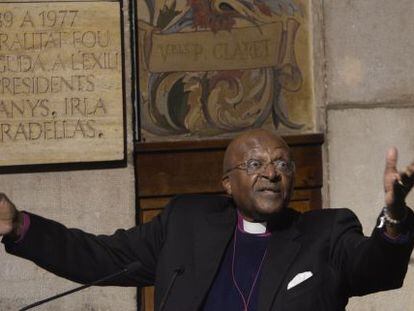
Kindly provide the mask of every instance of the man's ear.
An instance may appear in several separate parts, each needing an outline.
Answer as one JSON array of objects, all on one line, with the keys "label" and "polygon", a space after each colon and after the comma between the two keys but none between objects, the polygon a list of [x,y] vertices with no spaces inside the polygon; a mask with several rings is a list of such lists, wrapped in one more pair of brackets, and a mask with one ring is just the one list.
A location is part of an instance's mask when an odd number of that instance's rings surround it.
[{"label": "man's ear", "polygon": [[291,180],[290,179],[290,184],[287,186],[289,186],[288,197],[286,199],[287,204],[289,203],[294,190],[295,180],[295,174],[293,174]]},{"label": "man's ear", "polygon": [[223,176],[222,179],[222,185],[228,195],[231,195],[232,193],[231,189],[231,185],[230,181],[229,176]]}]

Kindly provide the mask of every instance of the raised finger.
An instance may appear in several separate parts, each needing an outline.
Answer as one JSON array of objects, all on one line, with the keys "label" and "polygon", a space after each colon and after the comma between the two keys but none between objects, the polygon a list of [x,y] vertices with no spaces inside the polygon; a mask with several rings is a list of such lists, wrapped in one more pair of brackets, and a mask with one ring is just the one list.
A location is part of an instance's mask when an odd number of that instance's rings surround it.
[{"label": "raised finger", "polygon": [[392,147],[387,150],[386,158],[385,173],[392,172],[396,172],[397,170],[398,151],[397,151],[396,147]]}]

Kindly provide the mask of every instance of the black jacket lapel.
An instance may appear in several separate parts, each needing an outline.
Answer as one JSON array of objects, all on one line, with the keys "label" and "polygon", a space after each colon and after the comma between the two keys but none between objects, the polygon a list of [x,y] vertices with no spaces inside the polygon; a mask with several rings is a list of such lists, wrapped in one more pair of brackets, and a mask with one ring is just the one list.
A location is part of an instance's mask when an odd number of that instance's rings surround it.
[{"label": "black jacket lapel", "polygon": [[288,228],[273,231],[269,242],[267,258],[265,260],[262,272],[259,293],[259,301],[258,310],[262,311],[266,310],[270,310],[275,297],[280,290],[280,286],[296,256],[298,255],[301,245],[295,238],[299,235],[299,232],[294,225],[289,225]]},{"label": "black jacket lapel", "polygon": [[230,206],[221,211],[210,213],[198,223],[195,229],[196,234],[195,239],[195,251],[194,258],[196,281],[196,305],[199,306],[204,299],[218,269],[223,255],[228,244],[232,237],[236,222],[236,209]]}]

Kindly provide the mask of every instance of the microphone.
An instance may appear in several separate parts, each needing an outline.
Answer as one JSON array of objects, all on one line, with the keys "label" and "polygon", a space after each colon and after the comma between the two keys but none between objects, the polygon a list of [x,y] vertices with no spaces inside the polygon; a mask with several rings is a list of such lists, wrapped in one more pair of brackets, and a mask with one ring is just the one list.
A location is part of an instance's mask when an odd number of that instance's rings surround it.
[{"label": "microphone", "polygon": [[173,286],[177,277],[178,276],[182,274],[185,270],[183,266],[178,266],[180,267],[175,268],[168,287],[166,292],[162,300],[161,299],[160,307],[159,311],[162,311],[165,307],[165,305],[167,301]]},{"label": "microphone", "polygon": [[140,261],[136,261],[131,263],[123,269],[117,272],[97,280],[89,284],[86,284],[64,292],[45,299],[41,300],[19,309],[19,311],[23,311],[31,309],[34,307],[41,305],[48,302],[59,298],[73,293],[95,285],[99,285],[99,284],[112,279],[118,276],[120,276],[127,273],[132,273],[138,270],[142,265]]}]

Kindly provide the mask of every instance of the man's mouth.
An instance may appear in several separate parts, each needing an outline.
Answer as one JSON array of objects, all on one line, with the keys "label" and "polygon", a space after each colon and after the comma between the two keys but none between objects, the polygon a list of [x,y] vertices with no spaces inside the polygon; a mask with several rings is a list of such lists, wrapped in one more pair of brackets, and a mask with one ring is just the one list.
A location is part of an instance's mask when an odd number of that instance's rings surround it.
[{"label": "man's mouth", "polygon": [[275,194],[279,194],[281,193],[281,189],[279,185],[276,185],[272,186],[261,186],[256,189],[257,192],[270,193]]}]

